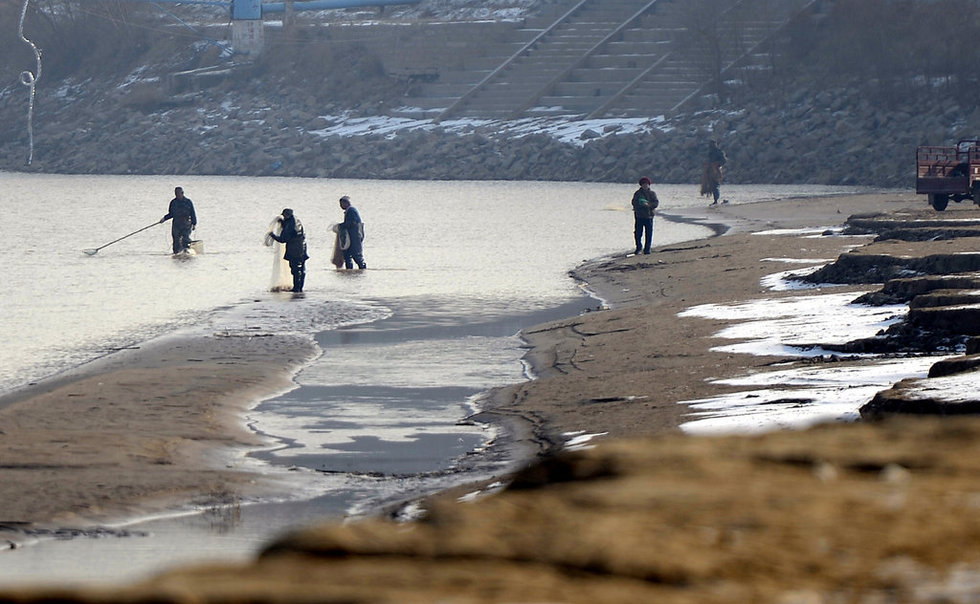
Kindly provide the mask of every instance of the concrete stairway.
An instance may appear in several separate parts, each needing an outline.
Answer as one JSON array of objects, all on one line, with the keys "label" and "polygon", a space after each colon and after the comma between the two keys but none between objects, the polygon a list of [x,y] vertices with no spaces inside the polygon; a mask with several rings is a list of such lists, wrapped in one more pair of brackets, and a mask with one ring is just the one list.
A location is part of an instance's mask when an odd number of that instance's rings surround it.
[{"label": "concrete stairway", "polygon": [[411,41],[394,49],[395,56],[386,56],[384,61],[389,75],[405,80],[407,89],[403,107],[393,112],[396,116],[412,118],[432,118],[439,115],[521,49],[541,31],[541,24],[504,24],[494,27],[488,25],[481,29],[439,26],[429,26],[430,30],[439,30],[438,35],[426,34],[423,45],[437,48],[417,48],[418,41]]},{"label": "concrete stairway", "polygon": [[[643,13],[664,0],[576,0],[571,7],[516,55],[498,68],[440,115],[440,120],[456,117],[478,117],[502,119],[518,117],[537,104],[539,99],[551,91],[556,84],[567,79],[570,72],[614,36],[625,26],[637,20]],[[551,111],[538,109],[534,114],[558,113],[567,115],[571,111],[564,107],[555,107]],[[589,91],[584,95],[575,94],[575,98],[588,98]]]},{"label": "concrete stairway", "polygon": [[460,118],[505,119],[539,116],[565,116],[573,118],[626,117],[651,117],[672,113],[693,100],[719,90],[719,85],[735,67],[762,63],[761,50],[776,31],[813,0],[714,0],[711,12],[698,12],[701,4],[683,0],[553,0],[551,12],[488,39],[478,53],[460,53],[458,69],[442,69],[435,81],[417,81],[398,114],[408,117],[429,117],[441,121]]},{"label": "concrete stairway", "polygon": [[[551,82],[535,100],[535,106],[526,110],[527,115],[586,115],[620,95],[632,82],[670,55],[677,39],[683,30],[683,19],[686,1],[661,0],[653,4],[632,2],[640,12],[631,20],[622,24],[615,33],[575,64],[560,81]],[[692,86],[688,82],[686,91]]]},{"label": "concrete stairway", "polygon": [[[733,72],[737,67],[749,70],[767,68],[766,44],[788,20],[813,3],[812,0],[740,0],[719,14],[716,21],[702,30],[700,36],[685,36],[685,42],[674,41],[670,51],[653,63],[641,74],[617,93],[592,108],[586,117],[630,117],[668,115],[679,110],[702,95],[725,95],[723,84],[727,78],[736,78]],[[685,28],[684,15],[672,15],[681,18],[674,22],[677,28]]]}]

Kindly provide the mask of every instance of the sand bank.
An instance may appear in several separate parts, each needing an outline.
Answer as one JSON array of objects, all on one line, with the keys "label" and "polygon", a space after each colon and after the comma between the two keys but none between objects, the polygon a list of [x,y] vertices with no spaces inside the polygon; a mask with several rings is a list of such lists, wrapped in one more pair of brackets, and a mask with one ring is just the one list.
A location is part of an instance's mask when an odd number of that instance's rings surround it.
[{"label": "sand bank", "polygon": [[[527,448],[546,452],[565,444],[576,434],[601,434],[603,438],[646,436],[674,432],[690,411],[677,401],[700,399],[736,389],[712,383],[707,379],[740,376],[759,370],[783,358],[732,354],[711,350],[722,342],[713,336],[725,325],[725,321],[677,316],[690,306],[793,294],[773,292],[761,284],[762,277],[785,269],[775,258],[812,259],[811,265],[823,264],[848,249],[867,242],[868,238],[804,236],[840,225],[851,215],[927,208],[922,198],[909,192],[791,199],[749,204],[722,204],[689,210],[677,218],[712,225],[725,236],[654,249],[654,254],[591,260],[573,272],[609,309],[540,325],[523,333],[533,348],[527,357],[539,379],[496,391],[490,412],[509,424]],[[974,213],[972,206],[963,206],[962,211]],[[794,269],[807,267],[807,263],[793,264]]]},{"label": "sand bank", "polygon": [[244,450],[264,443],[244,425],[244,411],[256,401],[292,387],[291,375],[317,351],[309,339],[271,335],[235,336],[214,335],[207,337],[170,337],[118,352],[0,399],[0,526],[0,537],[17,541],[17,529],[48,525],[82,526],[171,509],[178,504],[234,501],[275,488],[274,478],[256,476],[242,467]]}]

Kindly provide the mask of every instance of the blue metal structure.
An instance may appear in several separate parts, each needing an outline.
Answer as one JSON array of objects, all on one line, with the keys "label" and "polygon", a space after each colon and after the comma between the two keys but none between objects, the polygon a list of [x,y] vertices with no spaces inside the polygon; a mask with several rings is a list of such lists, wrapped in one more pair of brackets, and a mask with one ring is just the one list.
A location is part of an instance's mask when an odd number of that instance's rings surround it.
[{"label": "blue metal structure", "polygon": [[209,5],[230,8],[232,20],[232,42],[233,52],[246,55],[255,55],[261,52],[263,45],[263,17],[268,14],[317,10],[343,9],[347,8],[396,5],[416,5],[422,0],[303,0],[291,2],[275,2],[265,3],[260,0],[129,0],[155,4],[162,10],[160,3]]},{"label": "blue metal structure", "polygon": [[261,19],[262,13],[261,0],[234,0],[232,4],[232,19]]},{"label": "blue metal structure", "polygon": [[[285,12],[286,2],[264,3],[260,0],[232,0],[228,1],[212,0],[136,0],[140,1],[150,1],[154,3],[193,4],[231,7],[233,20],[246,20],[261,19],[263,15]],[[306,0],[294,2],[292,10],[299,11],[339,9],[375,6],[381,7],[391,5],[407,5],[418,4],[422,0]]]},{"label": "blue metal structure", "polygon": [[[311,0],[294,2],[293,9],[297,11],[320,10],[361,7],[366,6],[379,6],[396,5],[417,4],[422,0]],[[285,12],[285,2],[274,2],[272,3],[261,3],[261,15]],[[259,0],[234,0],[235,5],[245,2],[255,2]]]}]

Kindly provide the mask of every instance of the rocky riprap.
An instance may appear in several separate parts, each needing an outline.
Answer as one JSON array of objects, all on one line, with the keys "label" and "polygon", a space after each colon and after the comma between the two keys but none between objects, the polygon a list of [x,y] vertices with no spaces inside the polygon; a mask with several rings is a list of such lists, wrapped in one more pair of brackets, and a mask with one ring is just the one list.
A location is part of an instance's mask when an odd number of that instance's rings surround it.
[{"label": "rocky riprap", "polygon": [[826,184],[890,187],[911,186],[915,145],[925,141],[941,143],[966,133],[966,129],[952,131],[939,120],[920,119],[911,133],[899,112],[892,119],[881,119],[893,112],[872,108],[809,108],[810,98],[798,100],[809,109],[802,113],[792,101],[781,107],[735,106],[671,117],[648,133],[626,133],[612,124],[584,132],[580,141],[566,142],[546,133],[518,134],[512,123],[491,123],[464,133],[441,127],[410,125],[393,133],[351,136],[317,134],[318,130],[349,119],[379,115],[362,107],[352,114],[337,106],[315,107],[298,91],[285,89],[275,98],[219,88],[188,95],[178,104],[148,112],[128,104],[124,95],[103,94],[115,84],[89,82],[74,88],[73,98],[47,97],[40,100],[35,129],[35,161],[28,167],[23,103],[18,95],[0,96],[0,112],[7,132],[0,143],[0,169],[64,173],[141,174],[183,174],[383,179],[532,180],[631,182],[642,173],[661,183],[698,183],[707,139],[716,137],[729,155],[727,183]]}]

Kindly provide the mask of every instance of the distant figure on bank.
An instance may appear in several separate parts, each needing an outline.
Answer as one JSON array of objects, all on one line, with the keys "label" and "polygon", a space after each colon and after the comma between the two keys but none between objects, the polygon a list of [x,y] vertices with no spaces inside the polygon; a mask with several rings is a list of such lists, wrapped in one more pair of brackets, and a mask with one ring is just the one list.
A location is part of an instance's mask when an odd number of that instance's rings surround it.
[{"label": "distant figure on bank", "polygon": [[192,201],[185,196],[182,187],[176,187],[174,191],[175,197],[169,203],[168,213],[158,221],[162,223],[172,218],[172,225],[173,253],[178,254],[187,250],[191,242],[190,236],[197,223],[196,215]]},{"label": "distant figure on bank", "polygon": [[349,197],[345,195],[339,199],[340,206],[344,211],[344,220],[338,227],[338,232],[340,247],[343,253],[345,269],[352,269],[355,262],[359,269],[367,269],[363,256],[363,246],[364,232],[363,223],[357,209],[352,206]]},{"label": "distant figure on bank", "polygon": [[293,281],[292,293],[302,293],[305,281],[305,262],[308,258],[304,229],[302,223],[295,217],[292,209],[287,208],[282,210],[281,219],[281,228],[279,234],[270,231],[267,236],[285,245],[284,259],[288,261]]},{"label": "distant figure on bank", "polygon": [[720,184],[723,178],[723,166],[727,163],[727,158],[723,150],[718,146],[717,141],[711,140],[709,143],[707,157],[704,167],[701,186],[701,196],[713,195],[713,205],[717,204],[720,196]]},{"label": "distant figure on bank", "polygon": [[639,179],[640,188],[633,194],[632,203],[634,215],[634,226],[635,254],[650,254],[653,235],[653,225],[655,210],[660,204],[656,194],[651,188],[651,179],[645,176]]}]

